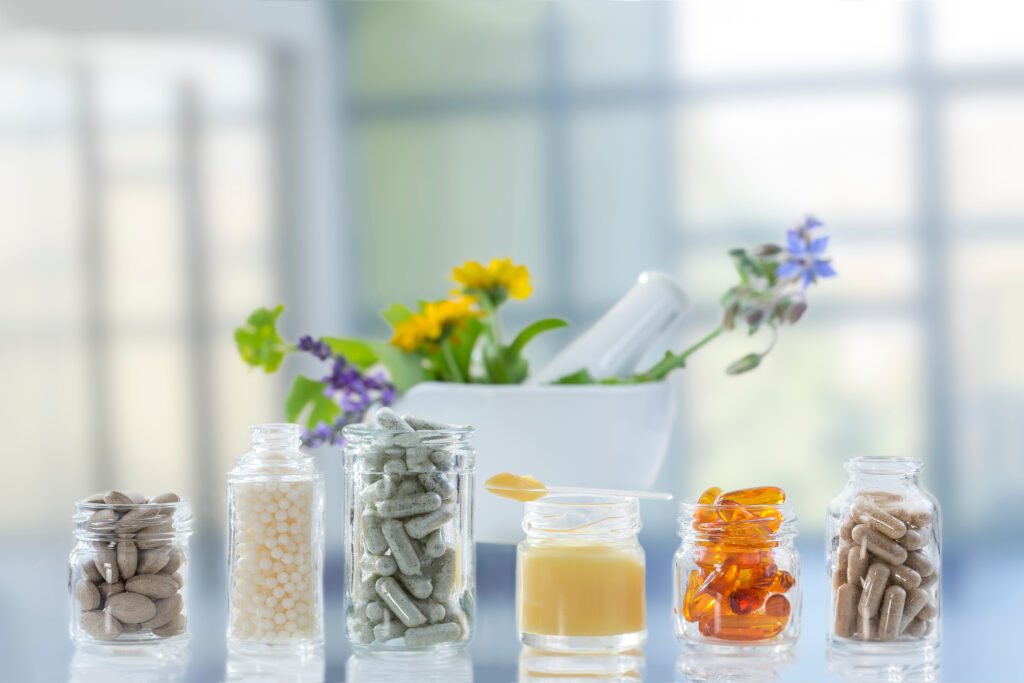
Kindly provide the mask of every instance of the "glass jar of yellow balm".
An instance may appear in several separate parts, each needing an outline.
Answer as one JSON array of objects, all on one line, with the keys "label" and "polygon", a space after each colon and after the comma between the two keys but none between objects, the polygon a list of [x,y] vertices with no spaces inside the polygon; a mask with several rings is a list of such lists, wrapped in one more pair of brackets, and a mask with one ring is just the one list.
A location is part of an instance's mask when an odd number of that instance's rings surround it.
[{"label": "glass jar of yellow balm", "polygon": [[560,493],[551,494],[526,503],[523,524],[527,537],[517,548],[517,622],[522,644],[550,651],[614,651],[638,646],[646,640],[645,615],[645,554],[636,536],[641,528],[638,499],[629,497]]}]

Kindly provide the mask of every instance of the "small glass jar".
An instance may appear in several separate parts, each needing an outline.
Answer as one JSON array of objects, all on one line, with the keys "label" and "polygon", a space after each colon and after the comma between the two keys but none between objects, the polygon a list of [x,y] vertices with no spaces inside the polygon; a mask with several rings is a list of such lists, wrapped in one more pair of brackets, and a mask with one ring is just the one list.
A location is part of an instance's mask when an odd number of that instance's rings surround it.
[{"label": "small glass jar", "polygon": [[828,598],[827,637],[830,648],[861,653],[935,650],[940,643],[941,551],[941,524],[939,507],[934,497],[921,487],[919,481],[921,462],[909,458],[859,457],[846,462],[848,478],[844,488],[828,507],[826,535],[827,543]]},{"label": "small glass jar", "polygon": [[229,575],[229,615],[227,636],[229,647],[238,651],[255,653],[307,651],[323,645],[323,590],[322,586],[324,533],[323,523],[324,495],[323,475],[317,469],[312,456],[300,450],[301,430],[296,424],[261,424],[253,427],[251,436],[252,450],[238,457],[235,466],[228,475]]},{"label": "small glass jar", "polygon": [[677,640],[684,644],[731,652],[741,647],[785,649],[799,637],[801,609],[800,556],[794,543],[797,532],[797,519],[789,503],[766,505],[723,505],[699,504],[680,504],[679,531],[682,542],[674,557],[674,630]]},{"label": "small glass jar", "polygon": [[475,586],[472,494],[476,455],[471,443],[472,427],[455,427],[437,430],[393,431],[366,424],[344,427],[346,482],[346,633],[353,645],[364,649],[399,651],[458,649],[473,637]]},{"label": "small glass jar", "polygon": [[637,537],[641,524],[637,498],[571,494],[550,494],[542,498],[526,503],[522,526],[528,537],[518,545],[516,602],[518,630],[522,644],[541,650],[583,652],[619,651],[638,646],[646,640],[645,555]]},{"label": "small glass jar", "polygon": [[[189,506],[172,493],[154,498],[158,502],[108,503],[100,496],[76,503],[74,519],[76,544],[70,554],[68,587],[71,597],[70,634],[76,645],[86,651],[93,649],[105,652],[112,646],[186,646],[189,638],[187,624],[188,562],[192,518]],[[108,500],[148,500],[139,495],[112,492],[106,496]]]}]

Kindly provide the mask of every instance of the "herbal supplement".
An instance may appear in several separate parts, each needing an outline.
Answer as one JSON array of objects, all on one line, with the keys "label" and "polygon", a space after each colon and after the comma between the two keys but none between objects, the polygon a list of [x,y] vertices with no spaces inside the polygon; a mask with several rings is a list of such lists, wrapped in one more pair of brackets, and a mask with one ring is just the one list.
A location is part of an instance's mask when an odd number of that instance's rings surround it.
[{"label": "herbal supplement", "polygon": [[315,647],[323,642],[322,566],[323,548],[323,481],[310,456],[300,451],[300,428],[295,424],[266,424],[253,427],[251,451],[239,457],[228,479],[230,555],[228,640],[233,645],[255,650],[283,650]]},{"label": "herbal supplement", "polygon": [[373,649],[398,650],[463,647],[471,636],[474,594],[471,490],[475,456],[469,441],[472,430],[407,415],[400,417],[387,407],[376,411],[376,425],[352,425],[344,429],[349,524],[345,526],[349,560],[346,567],[347,635],[354,645]]},{"label": "herbal supplement", "polygon": [[[828,552],[831,592],[828,637],[830,647],[857,650],[864,641],[871,641],[874,649],[884,643],[891,648],[934,650],[939,642],[938,620],[940,597],[939,569],[941,556],[938,506],[933,497],[919,486],[920,462],[903,458],[863,457],[847,461],[848,480],[845,489],[829,505],[827,524]],[[840,556],[844,547],[846,555],[845,563]]]},{"label": "herbal supplement", "polygon": [[680,507],[680,532],[683,542],[674,559],[675,581],[674,629],[677,639],[701,645],[733,647],[737,645],[784,645],[797,639],[799,628],[799,589],[794,589],[798,581],[800,560],[793,544],[795,519],[785,501],[785,493],[777,487],[768,486],[724,492],[713,486],[700,495],[696,504],[685,504]]},{"label": "herbal supplement", "polygon": [[76,545],[70,556],[70,585],[72,597],[70,633],[77,645],[86,646],[180,643],[188,639],[185,611],[186,562],[188,541],[191,531],[191,516],[188,505],[181,502],[176,494],[166,493],[150,498],[135,492],[109,491],[76,503]]},{"label": "herbal supplement", "polygon": [[646,640],[645,556],[636,536],[640,528],[639,506],[636,498],[553,493],[526,504],[523,525],[528,537],[518,546],[516,590],[517,622],[521,641],[526,645],[552,651],[615,651],[637,646]]}]

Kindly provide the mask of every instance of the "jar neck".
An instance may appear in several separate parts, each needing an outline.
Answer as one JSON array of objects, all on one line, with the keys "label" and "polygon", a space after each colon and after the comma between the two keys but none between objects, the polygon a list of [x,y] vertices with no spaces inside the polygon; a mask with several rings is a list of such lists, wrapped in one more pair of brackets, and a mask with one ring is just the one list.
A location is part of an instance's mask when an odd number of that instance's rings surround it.
[{"label": "jar neck", "polygon": [[75,504],[74,523],[74,535],[79,541],[94,542],[119,542],[132,537],[136,534],[144,534],[147,541],[155,543],[178,541],[191,535],[193,518],[189,504],[185,502],[167,503],[153,503],[114,505],[80,501]]},{"label": "jar neck", "polygon": [[579,495],[550,494],[543,498],[526,503],[522,525],[529,541],[543,542],[602,543],[627,542],[635,539],[641,527],[638,501],[634,498],[622,498]]},{"label": "jar neck", "polygon": [[680,504],[678,520],[679,535],[685,540],[693,542],[749,544],[775,543],[794,539],[798,530],[798,518],[790,504],[737,506],[688,504]]},{"label": "jar neck", "polygon": [[848,475],[848,481],[858,488],[884,488],[918,486],[920,481],[921,461],[907,458],[858,457],[850,460],[845,465]]}]

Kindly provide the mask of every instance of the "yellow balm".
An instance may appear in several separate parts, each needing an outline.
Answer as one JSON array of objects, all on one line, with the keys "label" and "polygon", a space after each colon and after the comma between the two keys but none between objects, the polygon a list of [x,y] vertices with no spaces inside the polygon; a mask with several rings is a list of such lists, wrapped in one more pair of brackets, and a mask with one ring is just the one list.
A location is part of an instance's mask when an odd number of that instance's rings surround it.
[{"label": "yellow balm", "polygon": [[548,487],[535,478],[528,475],[516,475],[508,472],[504,472],[493,476],[486,480],[484,486],[491,493],[497,496],[523,502],[534,501],[548,494]]},{"label": "yellow balm", "polygon": [[645,565],[642,551],[631,545],[553,543],[528,546],[519,554],[517,604],[521,632],[553,636],[612,636],[642,631],[645,627]]}]

